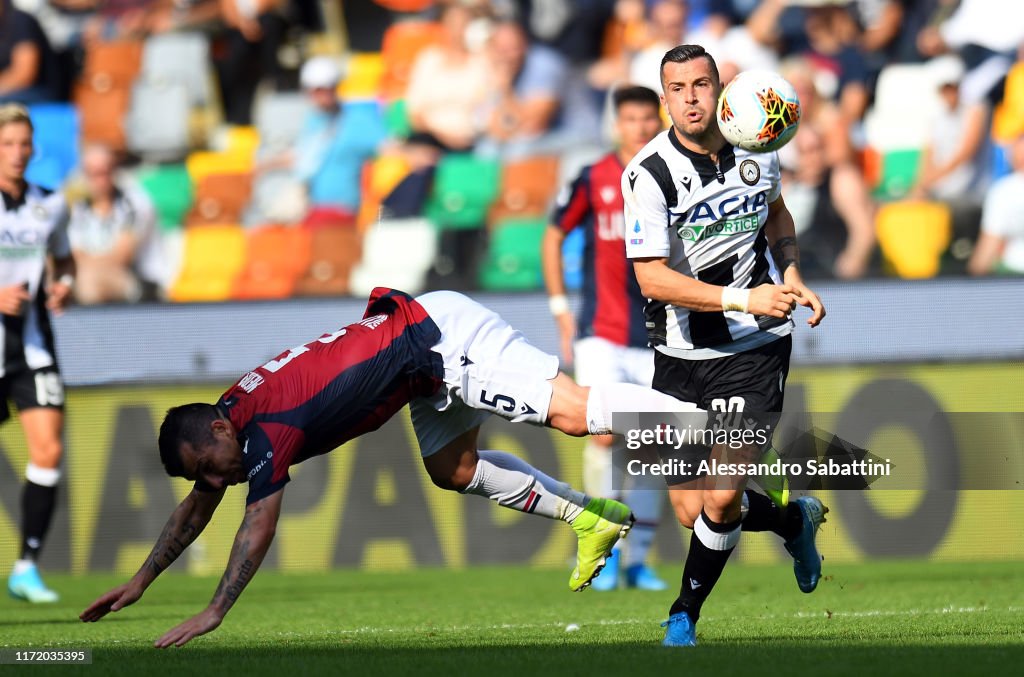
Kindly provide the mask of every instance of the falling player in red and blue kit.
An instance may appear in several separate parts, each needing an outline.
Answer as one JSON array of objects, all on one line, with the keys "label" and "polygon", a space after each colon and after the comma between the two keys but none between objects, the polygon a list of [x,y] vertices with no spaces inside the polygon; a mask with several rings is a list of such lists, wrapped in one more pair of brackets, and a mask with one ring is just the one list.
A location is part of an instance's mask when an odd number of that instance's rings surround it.
[{"label": "falling player in red and blue kit", "polygon": [[[649,347],[644,315],[646,302],[625,251],[624,239],[638,236],[624,231],[623,202],[620,186],[625,165],[662,130],[659,95],[645,87],[631,86],[618,88],[613,95],[618,148],[583,170],[558,200],[543,245],[544,274],[553,313],[559,328],[563,357],[574,364],[576,382],[589,386],[599,383],[626,382],[650,387],[654,373],[654,353]],[[646,563],[665,499],[657,478],[646,476],[621,478],[613,466],[613,454],[626,454],[621,436],[593,436],[584,446],[584,491],[611,499],[620,496],[633,510],[637,520],[623,558],[625,587],[663,591],[667,586]],[[561,251],[564,236],[576,229],[582,230],[585,244],[583,255],[583,306],[578,320],[574,320],[566,302]],[[617,549],[593,585],[595,590],[613,590],[619,586],[619,554]]]},{"label": "falling player in red and blue kit", "polygon": [[437,487],[488,497],[504,507],[568,522],[578,535],[577,566],[569,580],[572,591],[586,588],[603,566],[615,543],[631,529],[633,518],[628,507],[615,501],[585,496],[506,452],[476,449],[480,424],[494,413],[512,421],[546,425],[572,435],[608,434],[614,410],[687,411],[693,407],[644,387],[614,383],[584,389],[558,370],[558,359],[537,349],[498,315],[460,294],[434,291],[415,300],[402,292],[379,288],[372,293],[363,320],[284,352],[243,376],[214,404],[192,403],[170,409],[160,429],[159,452],[167,473],[196,483],[172,515],[147,560],[131,580],[101,596],[79,616],[84,621],[95,621],[138,600],[146,589],[204,530],[229,486],[249,482],[247,504],[224,577],[207,609],[158,638],[156,647],[178,646],[217,627],[260,565],[274,537],[289,467],[378,428],[408,403],[426,470]]}]

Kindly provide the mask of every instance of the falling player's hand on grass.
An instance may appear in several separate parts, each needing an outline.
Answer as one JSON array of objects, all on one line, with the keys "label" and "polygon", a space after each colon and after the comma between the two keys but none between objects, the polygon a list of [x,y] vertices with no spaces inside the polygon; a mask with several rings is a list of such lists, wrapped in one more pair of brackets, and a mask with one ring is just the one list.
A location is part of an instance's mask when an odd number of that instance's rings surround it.
[{"label": "falling player's hand on grass", "polygon": [[154,646],[158,648],[166,648],[173,645],[179,647],[183,646],[193,638],[207,633],[217,628],[223,620],[223,614],[213,607],[209,607],[202,612],[172,629],[155,641]]},{"label": "falling player's hand on grass", "polygon": [[110,612],[115,612],[138,601],[144,592],[131,582],[127,582],[109,591],[97,599],[85,610],[80,615],[80,619],[84,622],[93,622],[97,621]]}]

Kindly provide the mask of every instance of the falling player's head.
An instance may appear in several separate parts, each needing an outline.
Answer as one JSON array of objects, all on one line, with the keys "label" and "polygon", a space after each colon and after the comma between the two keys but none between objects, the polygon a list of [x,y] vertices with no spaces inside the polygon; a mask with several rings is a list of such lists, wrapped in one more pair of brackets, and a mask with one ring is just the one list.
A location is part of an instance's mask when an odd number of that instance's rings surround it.
[{"label": "falling player's head", "polygon": [[241,449],[233,426],[213,405],[202,403],[193,403],[170,408],[160,428],[158,444],[162,463],[171,477],[183,477],[213,489],[220,489],[245,481],[246,476]]},{"label": "falling player's head", "polygon": [[663,125],[660,115],[660,102],[658,94],[649,88],[641,86],[629,86],[616,89],[613,96],[615,115],[616,134],[621,150],[631,158],[637,153],[661,131]]},{"label": "falling player's head", "polygon": [[18,104],[7,104],[0,106],[0,178],[9,181],[21,181],[33,153],[33,145],[32,140],[33,128],[28,111],[25,107]]},{"label": "falling player's head", "polygon": [[712,136],[719,135],[715,113],[721,88],[719,72],[713,57],[700,45],[680,45],[665,53],[661,65],[661,76],[663,91],[662,99],[674,126],[679,135],[700,145],[716,140]]}]

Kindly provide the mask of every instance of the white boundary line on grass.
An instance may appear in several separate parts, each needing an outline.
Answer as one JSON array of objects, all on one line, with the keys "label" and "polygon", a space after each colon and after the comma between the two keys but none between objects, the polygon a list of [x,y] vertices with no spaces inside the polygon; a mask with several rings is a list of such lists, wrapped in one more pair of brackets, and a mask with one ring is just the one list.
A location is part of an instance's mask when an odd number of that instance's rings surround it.
[{"label": "white boundary line on grass", "polygon": [[[926,615],[968,614],[992,612],[1024,612],[1024,607],[1002,607],[948,606],[936,609],[877,610],[797,612],[790,614],[763,614],[752,617],[761,620],[773,620],[819,618],[908,617]],[[462,632],[477,630],[516,630],[566,627],[569,623],[561,621],[554,621],[545,623],[519,624],[500,624],[485,626],[430,626],[422,625],[403,627],[386,627],[366,626],[358,628],[337,630],[337,634],[344,635],[369,634],[386,634],[429,631]],[[648,625],[656,623],[654,619],[634,619],[602,619],[593,621],[571,622],[582,626],[586,625],[593,626]],[[723,620],[723,617],[703,616],[704,620]]]}]

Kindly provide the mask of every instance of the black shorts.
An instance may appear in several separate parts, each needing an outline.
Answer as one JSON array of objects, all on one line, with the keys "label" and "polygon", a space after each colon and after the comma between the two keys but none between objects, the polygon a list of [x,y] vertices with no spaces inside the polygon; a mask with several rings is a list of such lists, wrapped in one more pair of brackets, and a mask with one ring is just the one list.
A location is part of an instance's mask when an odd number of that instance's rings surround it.
[{"label": "black shorts", "polygon": [[[737,422],[742,420],[747,427],[773,429],[783,406],[785,383],[788,375],[792,345],[791,336],[787,336],[742,353],[706,360],[689,360],[672,357],[655,350],[655,372],[652,387],[656,390],[684,401],[693,403],[709,412],[709,427],[713,427],[715,418],[721,419],[721,412],[744,412],[744,416],[731,419]],[[670,457],[691,463],[695,467],[708,457],[711,448],[692,446],[670,453],[659,452],[663,461]],[[685,479],[680,476],[665,476],[669,485],[685,483]]]},{"label": "black shorts", "polygon": [[58,368],[55,365],[38,369],[22,369],[0,378],[0,424],[10,418],[10,411],[8,407],[8,400],[13,401],[18,411],[39,407],[63,409],[64,401],[64,384]]},{"label": "black shorts", "polygon": [[655,371],[652,388],[684,401],[694,403],[702,409],[720,411],[741,411],[761,413],[782,411],[785,383],[788,376],[792,343],[792,336],[787,336],[745,352],[707,360],[689,360],[672,357],[655,350]]}]

